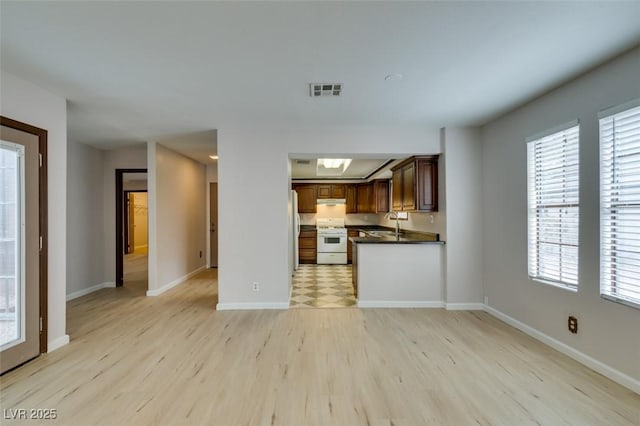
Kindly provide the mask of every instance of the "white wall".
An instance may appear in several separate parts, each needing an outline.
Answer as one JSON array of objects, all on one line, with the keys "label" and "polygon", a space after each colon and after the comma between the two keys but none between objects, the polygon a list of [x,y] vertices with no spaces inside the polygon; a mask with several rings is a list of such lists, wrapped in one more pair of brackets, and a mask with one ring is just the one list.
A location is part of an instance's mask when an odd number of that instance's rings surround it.
[{"label": "white wall", "polygon": [[447,304],[483,303],[483,285],[482,281],[483,265],[482,242],[483,235],[482,204],[482,147],[479,129],[467,128],[447,128],[443,130],[445,178],[443,187],[446,201],[446,289],[445,300]]},{"label": "white wall", "polygon": [[147,168],[147,157],[145,144],[136,146],[105,151],[104,155],[103,194],[104,217],[103,228],[104,250],[104,269],[105,273],[104,278],[105,282],[116,282],[115,271],[115,199],[115,169],[143,169]]},{"label": "white wall", "polygon": [[[443,300],[441,262],[442,244],[357,244],[358,292],[358,307],[441,307]],[[388,262],[393,259],[392,263]]]},{"label": "white wall", "polygon": [[0,71],[0,115],[48,130],[48,335],[48,346],[49,352],[69,342],[66,334],[66,268],[67,180],[67,115],[65,99],[32,84],[4,71]]},{"label": "white wall", "polygon": [[[482,129],[484,176],[483,182],[484,264],[484,287],[490,306],[563,343],[635,379],[640,381],[640,340],[637,335],[640,322],[640,310],[601,299],[599,295],[599,250],[598,111],[640,97],[640,47],[627,54],[492,122]],[[580,122],[580,220],[579,291],[575,293],[529,280],[527,276],[527,224],[526,137],[577,118]],[[567,330],[567,317],[570,313],[579,319],[579,333],[574,335]]]},{"label": "white wall", "polygon": [[[152,283],[150,273],[149,294],[155,295],[179,283],[188,275],[205,266],[205,253],[206,231],[203,226],[206,215],[206,169],[204,165],[182,155],[159,144],[155,144],[155,168],[149,172],[154,173],[155,185],[151,185],[152,178],[149,179],[149,209],[153,208],[150,198],[155,198],[155,252],[157,269]],[[151,237],[149,243],[153,244]]]},{"label": "white wall", "polygon": [[103,166],[104,162],[104,151],[92,147],[85,144],[68,141],[67,222],[67,277],[66,294],[81,294],[83,290],[102,284],[105,280],[104,261],[104,238],[103,234],[104,212],[103,182],[104,178]]},{"label": "white wall", "polygon": [[[218,133],[219,163],[219,201],[221,206],[219,218],[220,232],[219,309],[250,307],[287,308],[289,295],[288,256],[288,217],[289,177],[288,168],[289,154],[372,154],[398,156],[420,153],[428,154],[440,152],[439,130],[434,128],[337,127],[329,128],[244,128],[226,129]],[[250,290],[253,281],[259,282],[261,290],[257,292]]]},{"label": "white wall", "polygon": [[[400,220],[400,230],[435,233],[441,234],[440,235],[441,240],[445,240],[446,228],[445,214],[442,210],[443,207],[439,207],[440,211],[430,213],[408,212],[408,220]],[[387,227],[396,228],[396,221],[391,219],[387,219],[384,214],[380,214],[376,224]],[[444,187],[442,181],[439,182],[441,193]],[[432,219],[434,223],[430,223]]]}]

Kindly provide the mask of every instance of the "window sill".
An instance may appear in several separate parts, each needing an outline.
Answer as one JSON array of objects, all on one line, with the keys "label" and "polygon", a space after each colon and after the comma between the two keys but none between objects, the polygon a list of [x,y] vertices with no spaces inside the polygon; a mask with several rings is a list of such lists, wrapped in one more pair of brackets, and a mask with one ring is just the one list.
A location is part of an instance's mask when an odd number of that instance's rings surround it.
[{"label": "window sill", "polygon": [[606,294],[600,294],[600,297],[603,299],[620,304],[631,307],[631,308],[640,309],[640,304],[624,299],[618,298],[614,296]]},{"label": "window sill", "polygon": [[570,287],[564,284],[539,278],[529,276],[529,279],[552,287],[571,292],[572,293],[577,293],[577,286],[576,288]]}]

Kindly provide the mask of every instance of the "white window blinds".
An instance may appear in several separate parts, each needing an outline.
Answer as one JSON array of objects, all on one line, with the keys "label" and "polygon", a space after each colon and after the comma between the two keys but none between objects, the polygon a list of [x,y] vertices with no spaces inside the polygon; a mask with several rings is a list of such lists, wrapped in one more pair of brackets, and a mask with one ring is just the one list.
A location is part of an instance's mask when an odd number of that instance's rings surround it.
[{"label": "white window blinds", "polygon": [[602,296],[640,307],[640,105],[629,109],[600,118],[600,193],[601,197],[600,236],[600,287]]},{"label": "white window blinds", "polygon": [[577,291],[578,281],[579,173],[579,124],[572,122],[542,137],[531,138],[527,139],[528,175],[528,273],[531,278]]}]

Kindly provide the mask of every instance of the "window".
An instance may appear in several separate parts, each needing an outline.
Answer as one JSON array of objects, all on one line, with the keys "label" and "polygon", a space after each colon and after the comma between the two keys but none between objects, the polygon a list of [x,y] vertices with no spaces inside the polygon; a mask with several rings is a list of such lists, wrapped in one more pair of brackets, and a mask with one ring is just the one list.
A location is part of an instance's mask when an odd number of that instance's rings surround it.
[{"label": "window", "polygon": [[603,297],[640,308],[640,100],[634,103],[600,113],[600,255],[600,292]]},{"label": "window", "polygon": [[527,139],[528,189],[528,273],[531,278],[550,284],[577,291],[578,281],[579,169],[579,124],[575,121],[546,132],[541,136],[537,136]]}]

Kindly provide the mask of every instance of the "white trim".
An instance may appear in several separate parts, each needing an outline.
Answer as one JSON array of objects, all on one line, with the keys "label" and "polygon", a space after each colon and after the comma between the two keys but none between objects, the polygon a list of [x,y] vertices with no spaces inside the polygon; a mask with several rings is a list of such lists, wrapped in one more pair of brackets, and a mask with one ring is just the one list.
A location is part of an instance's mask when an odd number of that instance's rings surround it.
[{"label": "white trim", "polygon": [[446,303],[445,305],[445,309],[453,311],[458,310],[481,310],[479,311],[485,310],[485,305],[482,303]]},{"label": "white trim", "polygon": [[598,112],[598,119],[606,118],[621,112],[640,106],[640,98],[637,98],[622,104],[605,109]]},{"label": "white trim", "polygon": [[217,310],[263,310],[268,309],[285,310],[289,309],[289,303],[277,302],[273,302],[269,303],[218,303],[216,307]]},{"label": "white trim", "polygon": [[70,340],[69,335],[64,335],[54,340],[48,342],[48,346],[47,353],[53,352],[54,351],[68,344]]},{"label": "white trim", "polygon": [[183,276],[178,278],[167,284],[157,289],[148,289],[145,296],[157,296],[161,294],[178,285],[183,283],[206,268],[204,265],[200,267]]},{"label": "white trim", "polygon": [[359,300],[357,304],[357,308],[444,308],[444,303],[440,301],[361,301]]},{"label": "white trim", "polygon": [[66,295],[66,301],[69,301],[105,288],[115,287],[115,282],[105,282],[90,287],[73,292]]},{"label": "white trim", "polygon": [[597,372],[607,377],[617,383],[639,394],[640,394],[640,381],[601,362],[577,350],[572,347],[529,326],[489,306],[485,305],[485,311],[497,318],[566,355]]},{"label": "white trim", "polygon": [[566,123],[558,125],[546,130],[542,131],[530,136],[525,139],[526,143],[528,143],[551,135],[559,132],[567,130],[578,125],[579,125],[579,120],[575,119]]},{"label": "white trim", "polygon": [[143,244],[145,245],[135,246],[134,249],[134,253],[136,249],[137,250],[144,248],[148,248],[148,244]]}]

